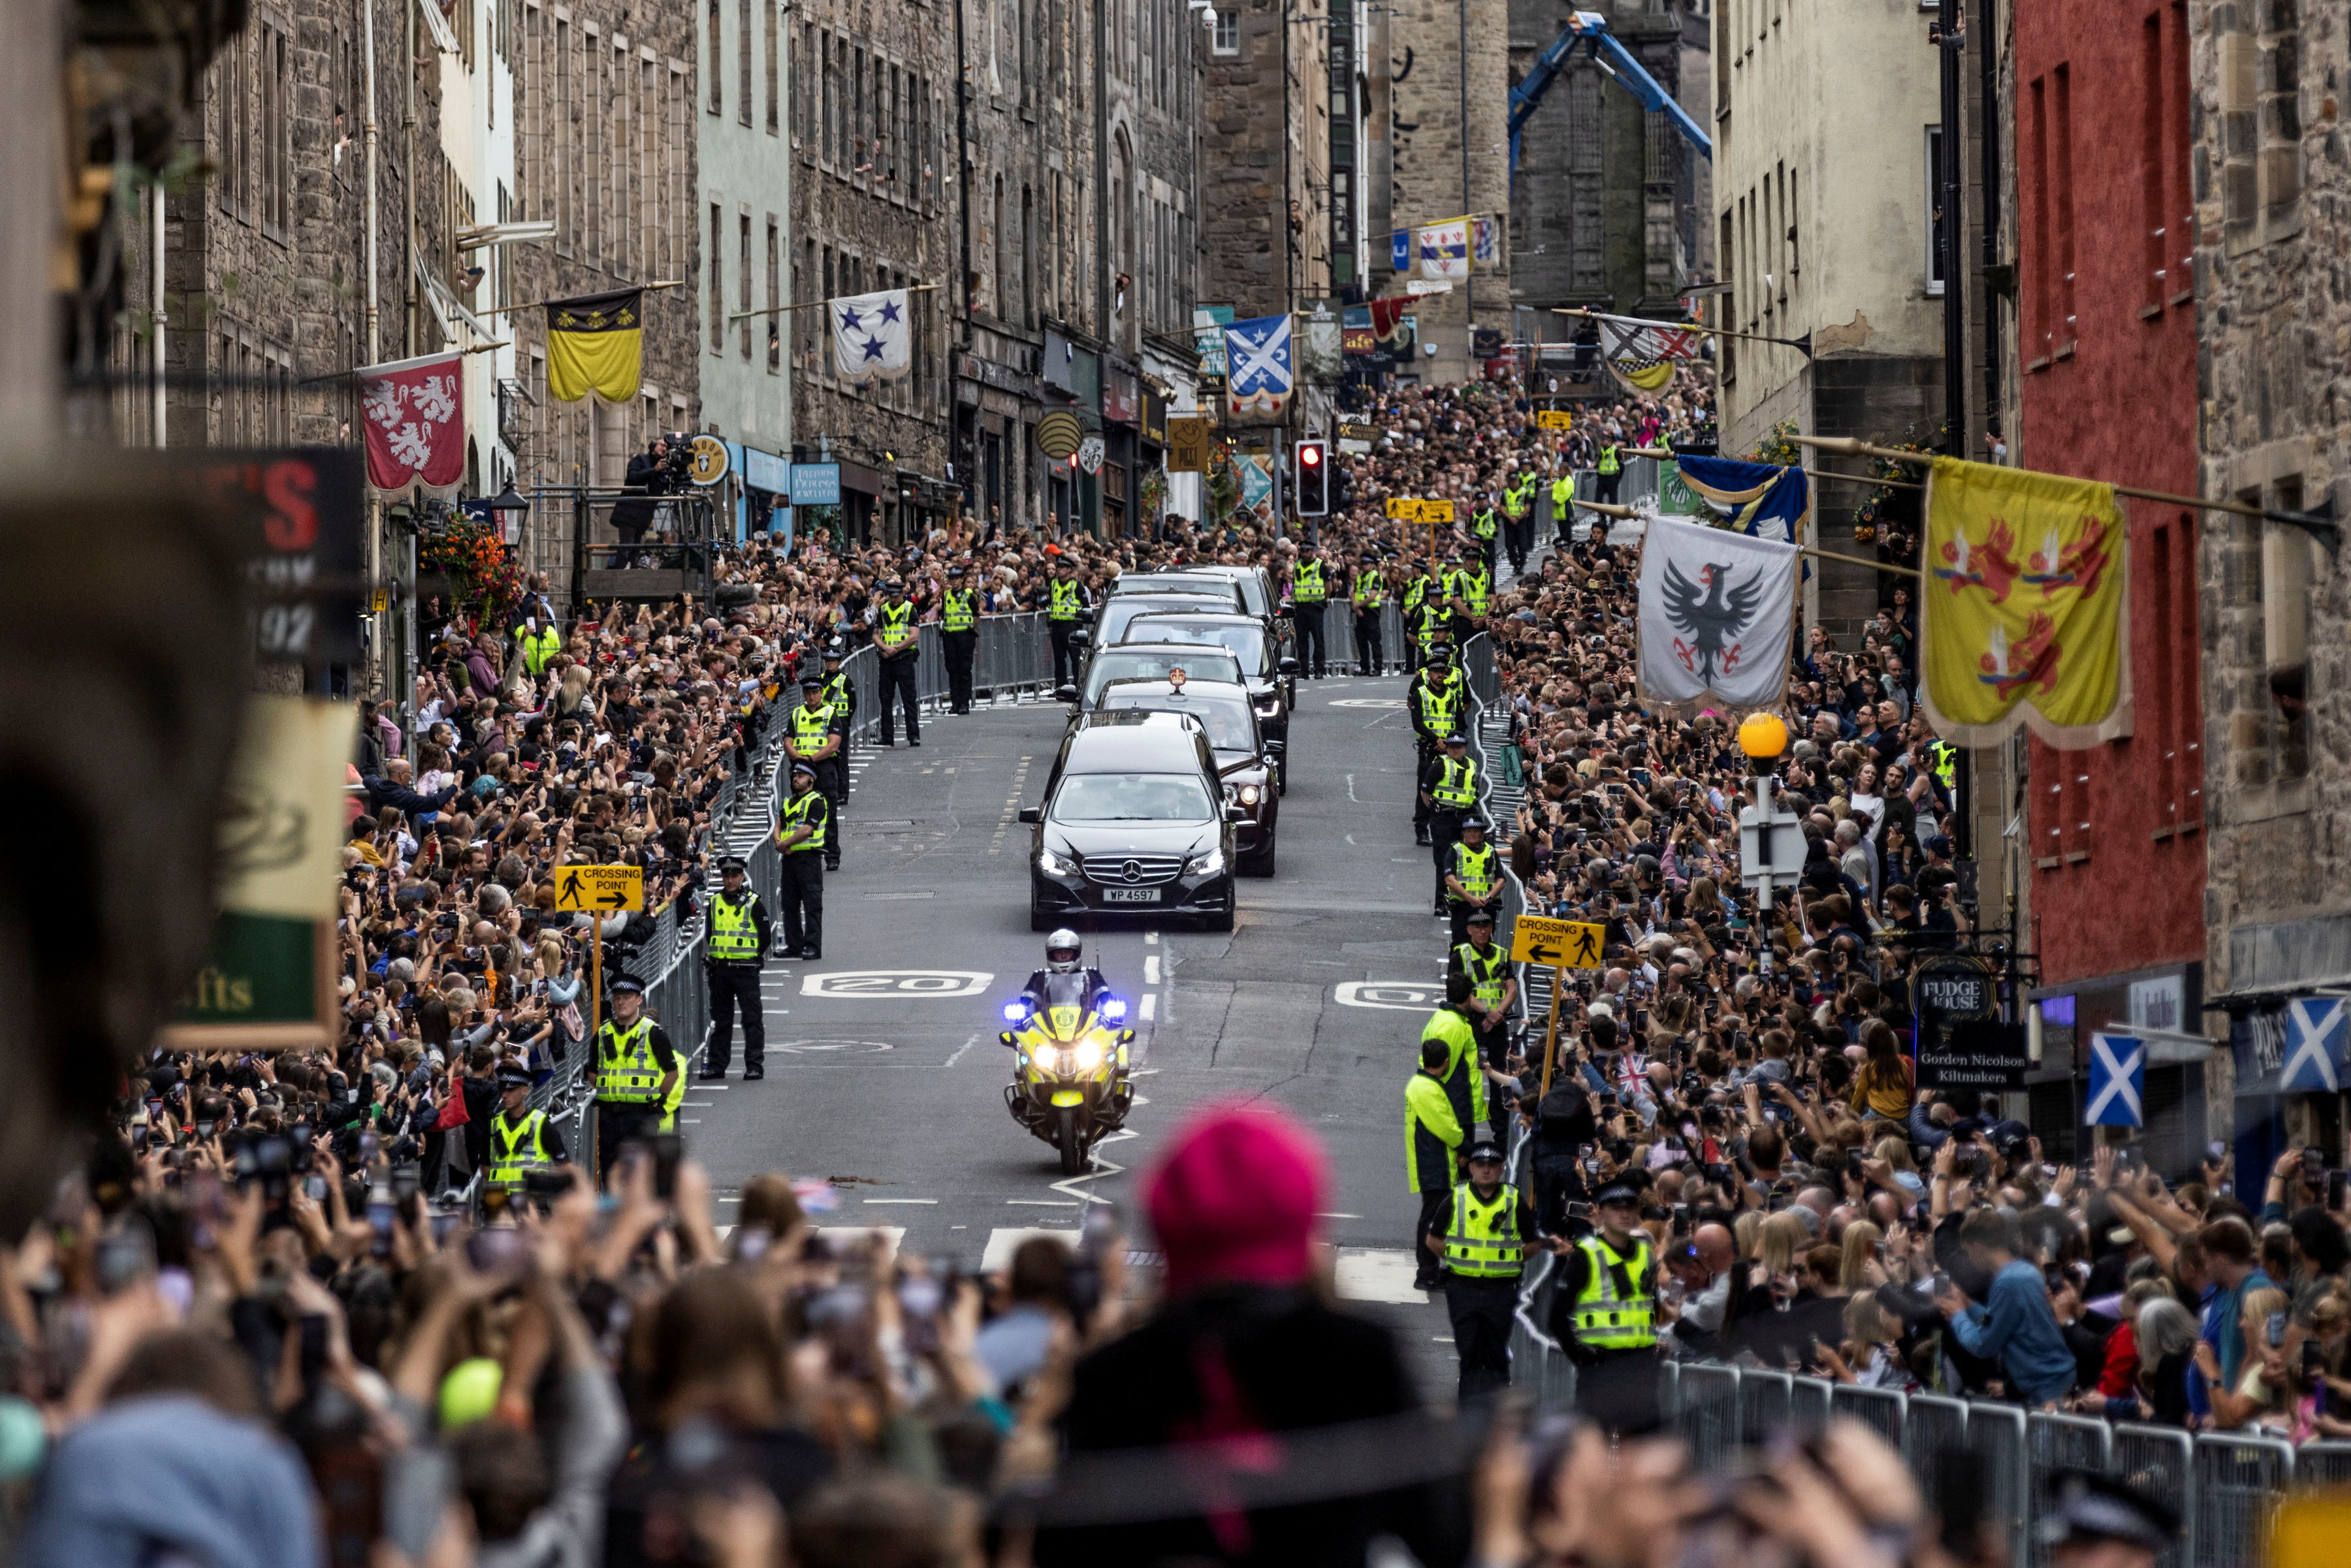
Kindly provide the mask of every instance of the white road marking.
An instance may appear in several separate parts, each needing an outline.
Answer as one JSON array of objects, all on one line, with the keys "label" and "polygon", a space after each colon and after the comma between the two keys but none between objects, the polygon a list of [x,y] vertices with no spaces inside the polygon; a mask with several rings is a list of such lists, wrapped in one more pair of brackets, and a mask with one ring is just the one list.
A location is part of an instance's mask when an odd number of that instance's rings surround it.
[{"label": "white road marking", "polygon": [[1074,1199],[1006,1199],[1008,1206],[1041,1207],[1080,1207],[1080,1200]]},{"label": "white road marking", "polygon": [[1429,1298],[1428,1293],[1412,1287],[1416,1263],[1405,1249],[1338,1249],[1334,1278],[1335,1292],[1340,1300],[1394,1304],[1425,1304]]},{"label": "white road marking", "polygon": [[982,1037],[982,1033],[975,1033],[968,1039],[950,1056],[943,1065],[951,1069]]},{"label": "white road marking", "polygon": [[1156,987],[1162,981],[1160,959],[1157,955],[1146,955],[1144,961],[1144,984]]},{"label": "white road marking", "polygon": [[1409,980],[1344,982],[1334,988],[1334,1000],[1341,1005],[1371,1009],[1424,1011],[1441,1004],[1445,994],[1442,983]]},{"label": "white road marking", "polygon": [[998,1272],[1009,1267],[1014,1254],[1021,1244],[1033,1238],[1049,1237],[1060,1239],[1073,1246],[1081,1233],[1072,1228],[997,1228],[990,1230],[980,1265],[981,1273]]},{"label": "white road marking", "polygon": [[1141,998],[1139,1016],[1143,1021],[1152,1021],[1155,1016],[1156,993],[1147,993]]},{"label": "white road marking", "polygon": [[1344,1219],[1361,1219],[1363,1216],[1355,1214],[1322,1211],[1318,1211],[1315,1217],[1320,1218]]},{"label": "white road marking", "polygon": [[878,1198],[870,1197],[860,1200],[866,1206],[906,1206],[911,1205],[935,1206],[939,1200],[933,1198]]},{"label": "white road marking", "polygon": [[1145,931],[1144,936],[1145,946],[1156,946],[1159,941],[1159,934],[1155,931]]},{"label": "white road marking", "polygon": [[991,972],[909,969],[900,970],[835,971],[803,975],[800,995],[835,999],[895,1000],[951,998],[982,994],[993,977]]}]

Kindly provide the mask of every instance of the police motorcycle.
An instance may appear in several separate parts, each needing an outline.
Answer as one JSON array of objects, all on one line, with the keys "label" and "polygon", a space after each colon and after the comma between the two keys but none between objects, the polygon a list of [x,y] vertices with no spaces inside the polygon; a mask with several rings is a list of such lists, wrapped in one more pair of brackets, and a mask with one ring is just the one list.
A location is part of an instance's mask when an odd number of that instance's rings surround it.
[{"label": "police motorcycle", "polygon": [[1033,1135],[1055,1146],[1063,1176],[1081,1174],[1094,1144],[1123,1126],[1134,1097],[1128,1054],[1135,1031],[1124,1026],[1129,1004],[1111,994],[1100,972],[1079,963],[1080,939],[1065,927],[1048,938],[1049,967],[1033,974],[1020,996],[1003,1004],[1003,1019],[1010,1027],[999,1032],[999,1043],[1017,1051],[1013,1081],[1004,1091],[1008,1112]]}]

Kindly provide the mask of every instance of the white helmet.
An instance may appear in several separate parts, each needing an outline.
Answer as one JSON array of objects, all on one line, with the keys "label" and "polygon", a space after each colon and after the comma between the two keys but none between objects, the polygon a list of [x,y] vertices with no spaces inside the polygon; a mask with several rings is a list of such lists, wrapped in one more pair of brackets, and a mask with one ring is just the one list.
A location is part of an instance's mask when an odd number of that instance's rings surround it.
[{"label": "white helmet", "polygon": [[1077,934],[1068,927],[1055,929],[1045,941],[1049,972],[1059,974],[1074,973],[1081,967],[1081,943]]}]

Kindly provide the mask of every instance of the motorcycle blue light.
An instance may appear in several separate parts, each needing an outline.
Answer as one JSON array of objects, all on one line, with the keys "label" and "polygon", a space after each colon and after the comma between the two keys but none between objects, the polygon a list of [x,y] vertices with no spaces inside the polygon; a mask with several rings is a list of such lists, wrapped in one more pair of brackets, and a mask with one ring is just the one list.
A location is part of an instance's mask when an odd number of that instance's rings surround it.
[{"label": "motorcycle blue light", "polygon": [[1121,1021],[1127,1016],[1128,1005],[1123,999],[1113,998],[1104,1000],[1101,1008],[1102,1016],[1108,1021]]},{"label": "motorcycle blue light", "polygon": [[1026,1005],[1019,1001],[1004,1003],[1002,1010],[1003,1016],[1007,1021],[1015,1022],[1022,1021],[1027,1016],[1028,1010]]}]

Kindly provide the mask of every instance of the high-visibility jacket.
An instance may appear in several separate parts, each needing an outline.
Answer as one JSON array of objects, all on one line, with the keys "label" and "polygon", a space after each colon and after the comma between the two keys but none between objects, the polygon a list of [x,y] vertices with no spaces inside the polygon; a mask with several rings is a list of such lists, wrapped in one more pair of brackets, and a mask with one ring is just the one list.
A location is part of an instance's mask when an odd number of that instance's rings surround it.
[{"label": "high-visibility jacket", "polygon": [[1601,475],[1614,475],[1622,469],[1618,444],[1613,442],[1603,446],[1598,462],[1597,470]]},{"label": "high-visibility jacket", "polygon": [[1417,607],[1418,622],[1415,630],[1416,638],[1425,647],[1437,643],[1448,633],[1450,623],[1450,613],[1441,603],[1429,599]]},{"label": "high-visibility jacket", "polygon": [[943,593],[941,627],[944,632],[971,631],[976,625],[977,595],[975,591],[948,589]]},{"label": "high-visibility jacket", "polygon": [[1514,521],[1525,515],[1530,504],[1530,486],[1514,486],[1505,492],[1503,501],[1504,513]]},{"label": "high-visibility jacket", "polygon": [[893,605],[881,605],[876,632],[878,645],[884,655],[896,653],[914,639],[915,633],[913,623],[914,607],[910,601]]},{"label": "high-visibility jacket", "polygon": [[1360,570],[1353,575],[1352,599],[1358,609],[1377,608],[1385,601],[1384,580],[1376,570]]},{"label": "high-visibility jacket", "polygon": [[1932,774],[1943,787],[1947,794],[1955,789],[1959,749],[1949,743],[1938,738],[1929,742],[1928,751]]},{"label": "high-visibility jacket", "polygon": [[598,1036],[596,1098],[606,1103],[649,1103],[657,1102],[662,1073],[655,1064],[651,1043],[653,1021],[643,1015],[626,1032],[620,1030],[615,1019],[605,1021]]},{"label": "high-visibility jacket", "polygon": [[1324,601],[1326,595],[1323,567],[1320,561],[1301,560],[1292,570],[1292,602],[1301,605],[1319,605]]},{"label": "high-visibility jacket", "polygon": [[[1465,942],[1455,946],[1452,953],[1473,985],[1473,993],[1482,1003],[1499,1005],[1510,976],[1510,954],[1498,943],[1489,943],[1484,954],[1480,954],[1473,943]],[[1457,868],[1455,873],[1466,886],[1470,884],[1470,878]],[[1489,847],[1484,852],[1490,858],[1495,852]]]},{"label": "high-visibility jacket", "polygon": [[544,625],[535,636],[527,630],[519,633],[517,639],[526,671],[533,676],[543,674],[561,650],[562,641],[553,625]]},{"label": "high-visibility jacket", "polygon": [[1518,1278],[1522,1270],[1522,1248],[1526,1239],[1518,1233],[1519,1191],[1506,1183],[1498,1187],[1491,1199],[1479,1199],[1471,1184],[1462,1182],[1452,1192],[1452,1215],[1443,1239],[1444,1268],[1456,1275],[1472,1278]]},{"label": "high-visibility jacket", "polygon": [[1410,1190],[1416,1193],[1447,1187],[1453,1184],[1455,1170],[1454,1154],[1467,1135],[1440,1082],[1423,1071],[1417,1071],[1407,1085],[1405,1095],[1407,1172]]},{"label": "high-visibility jacket", "polygon": [[731,899],[722,892],[712,896],[705,950],[708,957],[716,962],[755,962],[759,956],[758,931],[753,916],[756,894],[747,892],[738,899]]},{"label": "high-visibility jacket", "polygon": [[1599,1232],[1584,1237],[1577,1244],[1588,1262],[1584,1284],[1570,1307],[1571,1329],[1578,1342],[1591,1349],[1644,1349],[1657,1343],[1655,1321],[1655,1268],[1651,1244],[1646,1232],[1635,1231],[1629,1256],[1618,1253]]},{"label": "high-visibility jacket", "polygon": [[1457,683],[1448,681],[1440,685],[1433,681],[1418,686],[1417,695],[1420,713],[1425,727],[1439,740],[1451,732],[1459,710],[1460,688]]},{"label": "high-visibility jacket", "polygon": [[676,1114],[687,1090],[687,1074],[681,1069],[670,1091],[662,1103],[663,1113],[658,1131],[664,1134],[675,1132]]},{"label": "high-visibility jacket", "polygon": [[1490,507],[1479,510],[1473,515],[1472,525],[1473,535],[1479,539],[1489,540],[1495,537],[1498,526],[1494,511]]},{"label": "high-visibility jacket", "polygon": [[1407,619],[1415,615],[1426,601],[1431,586],[1431,579],[1425,571],[1406,584],[1401,599],[1401,611]]},{"label": "high-visibility jacket", "polygon": [[1489,586],[1486,574],[1481,570],[1472,568],[1464,568],[1453,574],[1448,584],[1448,594],[1464,601],[1468,615],[1480,617],[1487,613]]},{"label": "high-visibility jacket", "polygon": [[1437,1008],[1424,1024],[1421,1040],[1437,1039],[1447,1042],[1449,1053],[1442,1085],[1458,1123],[1465,1129],[1476,1122],[1487,1119],[1488,1095],[1485,1075],[1478,1059],[1473,1028],[1466,1015],[1448,1005]]},{"label": "high-visibility jacket", "polygon": [[1081,588],[1074,579],[1056,579],[1050,583],[1048,619],[1054,622],[1073,622],[1081,610]]},{"label": "high-visibility jacket", "polygon": [[1476,758],[1466,756],[1458,762],[1448,756],[1439,758],[1443,768],[1439,779],[1430,794],[1438,806],[1458,810],[1466,810],[1475,807],[1478,801],[1479,766]]},{"label": "high-visibility jacket", "polygon": [[791,710],[792,727],[788,747],[793,756],[803,758],[812,757],[824,747],[832,735],[838,709],[828,700],[812,710],[804,704]]},{"label": "high-visibility jacket", "polygon": [[1499,853],[1491,843],[1482,844],[1473,850],[1465,843],[1456,842],[1449,852],[1448,874],[1458,880],[1469,899],[1483,899],[1492,892],[1499,878]]},{"label": "high-visibility jacket", "polygon": [[830,821],[829,803],[820,790],[812,789],[789,796],[781,810],[778,829],[778,841],[803,823],[813,822],[813,830],[809,837],[793,845],[788,852],[797,853],[825,850]]},{"label": "high-visibility jacket", "polygon": [[492,1186],[519,1186],[528,1168],[546,1166],[551,1163],[542,1138],[548,1119],[543,1110],[529,1110],[517,1121],[510,1121],[502,1106],[491,1118],[489,1128],[489,1153],[485,1179]]},{"label": "high-visibility jacket", "polygon": [[1567,507],[1573,490],[1573,480],[1563,476],[1552,479],[1551,486],[1551,499],[1554,516],[1562,515]]},{"label": "high-visibility jacket", "polygon": [[845,672],[837,672],[826,677],[820,695],[823,704],[831,705],[837,713],[846,715],[854,713],[854,691]]}]

